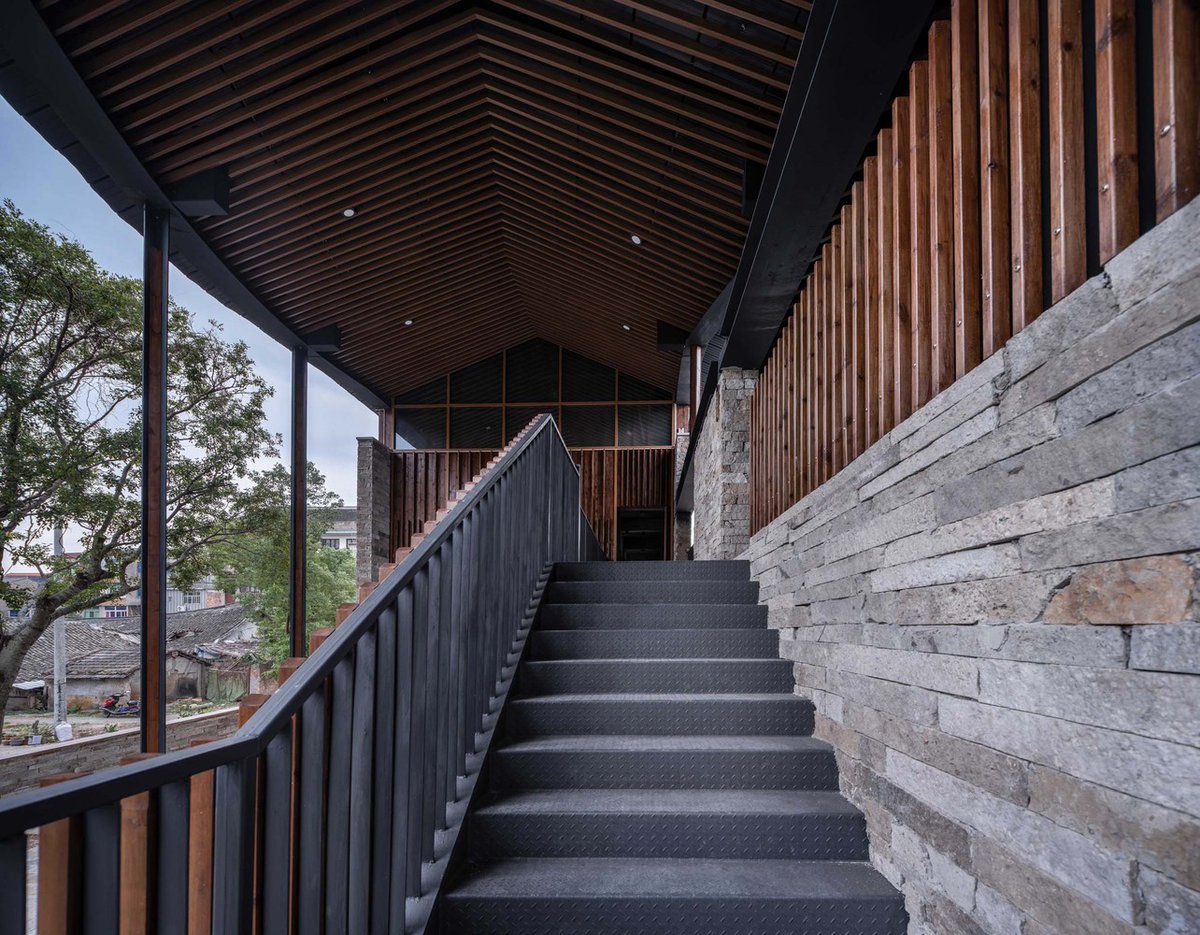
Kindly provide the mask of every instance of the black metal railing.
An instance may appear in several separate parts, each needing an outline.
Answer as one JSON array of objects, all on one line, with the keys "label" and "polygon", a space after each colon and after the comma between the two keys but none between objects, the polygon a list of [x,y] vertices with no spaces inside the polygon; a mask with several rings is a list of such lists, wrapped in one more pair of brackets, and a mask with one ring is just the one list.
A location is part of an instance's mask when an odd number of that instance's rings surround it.
[{"label": "black metal railing", "polygon": [[[600,547],[580,509],[578,472],[551,417],[539,416],[495,466],[234,736],[204,745],[0,800],[0,933],[25,933],[27,831],[50,826],[72,837],[54,886],[67,893],[82,932],[115,932],[145,905],[147,931],[184,932],[209,906],[189,904],[189,873],[196,872],[196,789],[215,788],[211,814],[211,928],[218,933],[404,932],[414,897],[430,896],[429,867],[469,771],[478,767],[477,742],[500,687],[511,648],[551,562],[600,556]],[[126,810],[140,797],[151,817],[127,834]]]}]

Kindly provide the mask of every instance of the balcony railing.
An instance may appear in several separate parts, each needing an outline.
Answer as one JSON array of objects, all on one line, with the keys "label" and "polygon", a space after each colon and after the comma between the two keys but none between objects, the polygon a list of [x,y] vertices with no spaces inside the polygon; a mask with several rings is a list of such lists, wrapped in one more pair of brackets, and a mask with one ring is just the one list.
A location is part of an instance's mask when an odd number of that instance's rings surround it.
[{"label": "balcony railing", "polygon": [[[26,931],[28,832],[42,828],[38,876],[42,890],[66,895],[52,909],[69,930],[245,933],[398,932],[418,923],[430,908],[464,809],[451,807],[469,795],[480,764],[497,696],[506,691],[510,651],[553,562],[600,557],[600,547],[579,508],[579,474],[551,417],[539,416],[522,438],[233,737],[7,798],[0,806],[0,935]],[[211,875],[211,896],[202,884]]]}]

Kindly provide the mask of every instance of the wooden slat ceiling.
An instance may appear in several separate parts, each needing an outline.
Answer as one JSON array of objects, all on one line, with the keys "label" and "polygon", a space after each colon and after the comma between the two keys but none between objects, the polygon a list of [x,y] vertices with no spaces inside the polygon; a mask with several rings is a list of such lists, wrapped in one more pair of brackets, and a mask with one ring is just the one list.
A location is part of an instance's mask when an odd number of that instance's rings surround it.
[{"label": "wooden slat ceiling", "polygon": [[227,167],[234,185],[230,215],[198,220],[195,225],[219,256],[268,308],[302,335],[334,323],[343,329],[337,364],[385,398],[535,335],[585,354],[658,386],[673,387],[678,361],[654,349],[656,319],[690,330],[733,273],[748,223],[742,212],[743,165],[765,163],[811,3],[772,0],[696,3],[680,0],[495,0],[486,3],[407,0],[41,0],[42,15],[111,119],[155,178],[165,186],[212,167]]}]

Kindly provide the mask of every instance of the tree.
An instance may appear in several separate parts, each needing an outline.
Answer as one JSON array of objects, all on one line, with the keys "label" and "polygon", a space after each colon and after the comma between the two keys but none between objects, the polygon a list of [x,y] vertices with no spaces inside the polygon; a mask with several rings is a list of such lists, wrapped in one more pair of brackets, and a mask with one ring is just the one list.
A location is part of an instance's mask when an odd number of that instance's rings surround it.
[{"label": "tree", "polygon": [[[32,592],[0,583],[0,596],[12,607],[26,607],[27,618],[0,622],[0,720],[21,660],[52,621],[128,593],[139,586],[140,507],[141,282],[101,270],[82,246],[23,216],[10,200],[0,205],[0,570],[32,565],[48,577]],[[187,311],[172,303],[169,310],[167,547],[175,583],[188,583],[212,568],[213,548],[255,526],[267,508],[260,485],[247,484],[253,462],[277,455],[279,440],[265,426],[264,402],[274,391],[256,372],[245,343],[225,341],[216,321],[197,326]],[[83,547],[79,553],[55,558],[46,543],[55,527],[79,532]]]},{"label": "tree", "polygon": [[[220,583],[228,591],[249,588],[239,598],[259,625],[260,657],[275,666],[291,655],[287,630],[290,600],[290,473],[280,464],[256,477],[257,497],[265,506],[254,532],[228,541],[217,551]],[[353,599],[355,592],[355,571],[353,553],[320,545],[321,534],[330,527],[342,500],[326,489],[324,476],[310,463],[307,470],[308,490],[306,584],[306,634],[315,627],[332,625],[338,604]]]}]

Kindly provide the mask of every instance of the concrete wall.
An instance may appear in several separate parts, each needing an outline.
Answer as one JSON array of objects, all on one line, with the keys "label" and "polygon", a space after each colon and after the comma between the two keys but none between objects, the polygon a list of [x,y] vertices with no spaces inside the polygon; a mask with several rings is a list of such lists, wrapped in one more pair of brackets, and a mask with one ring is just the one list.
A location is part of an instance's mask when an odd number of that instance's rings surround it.
[{"label": "concrete wall", "polygon": [[1196,619],[1200,509],[1200,202],[1194,202],[1112,261],[1103,273],[1045,314],[994,356],[916,413],[835,477],[756,535],[748,552],[785,657],[795,661],[796,690],[818,705],[817,734],[837,746],[843,790],[867,815],[874,862],[906,895],[914,933],[1200,933],[1200,624]]},{"label": "concrete wall", "polygon": [[[37,787],[42,778],[60,773],[71,772],[86,773],[117,766],[122,758],[139,752],[139,735],[136,720],[114,733],[106,733],[65,742],[18,748],[23,752],[0,759],[0,796]],[[232,734],[237,728],[238,712],[235,708],[171,721],[167,724],[168,748],[174,750],[185,748],[194,738],[221,738]]]},{"label": "concrete wall", "polygon": [[696,452],[693,458],[694,554],[695,559],[731,559],[745,550],[749,542],[749,408],[757,377],[756,371],[731,368],[719,372],[717,389],[700,432],[695,440]]},{"label": "concrete wall", "polygon": [[361,437],[357,439],[357,520],[356,579],[359,584],[376,580],[381,565],[392,561],[392,547],[390,542],[392,457],[390,450],[375,438]]}]

